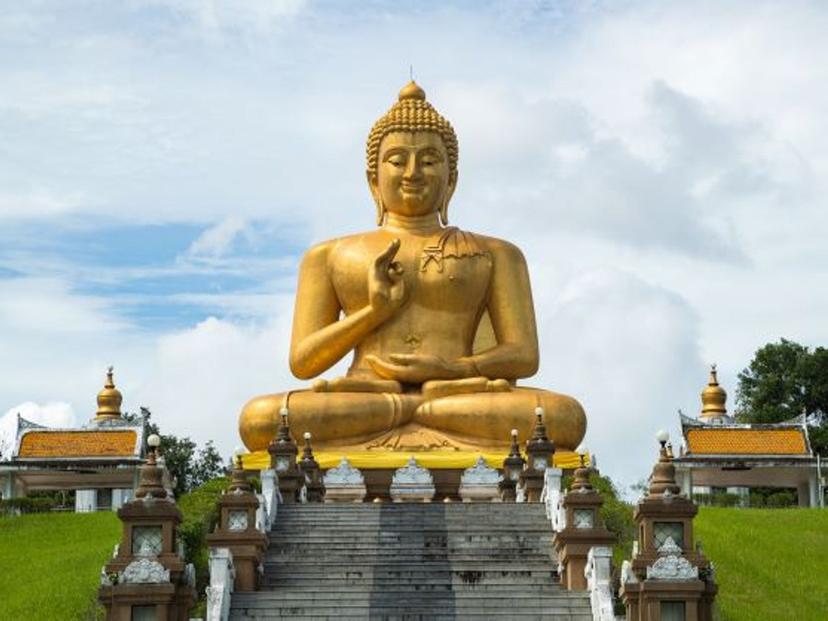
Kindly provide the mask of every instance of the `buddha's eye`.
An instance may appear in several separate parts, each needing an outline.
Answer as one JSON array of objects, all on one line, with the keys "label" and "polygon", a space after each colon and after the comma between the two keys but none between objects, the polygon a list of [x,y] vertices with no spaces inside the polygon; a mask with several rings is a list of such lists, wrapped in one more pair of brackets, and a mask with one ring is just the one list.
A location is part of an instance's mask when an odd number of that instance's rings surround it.
[{"label": "buddha's eye", "polygon": [[405,157],[398,155],[393,155],[385,160],[390,164],[395,167],[401,167],[405,165]]}]

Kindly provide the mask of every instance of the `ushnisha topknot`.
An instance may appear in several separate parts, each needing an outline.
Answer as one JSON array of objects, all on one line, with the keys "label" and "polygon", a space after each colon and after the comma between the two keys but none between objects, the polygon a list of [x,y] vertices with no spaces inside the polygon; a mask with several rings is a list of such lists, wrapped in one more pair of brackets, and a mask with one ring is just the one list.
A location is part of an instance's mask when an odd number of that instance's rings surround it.
[{"label": "ushnisha topknot", "polygon": [[458,154],[458,141],[453,127],[426,99],[425,91],[412,80],[399,93],[397,102],[379,119],[375,123],[370,132],[367,142],[367,173],[375,176],[377,169],[379,149],[382,140],[388,133],[399,132],[432,131],[440,135],[447,150],[451,177],[456,178]]}]

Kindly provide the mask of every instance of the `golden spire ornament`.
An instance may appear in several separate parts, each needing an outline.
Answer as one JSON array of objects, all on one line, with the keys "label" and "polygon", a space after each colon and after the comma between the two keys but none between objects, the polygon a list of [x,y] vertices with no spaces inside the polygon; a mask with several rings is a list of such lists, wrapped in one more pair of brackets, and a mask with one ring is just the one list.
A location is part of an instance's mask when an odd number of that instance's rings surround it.
[{"label": "golden spire ornament", "polygon": [[708,383],[701,393],[702,408],[700,418],[709,420],[724,417],[727,413],[726,406],[727,392],[719,385],[717,377],[717,368],[715,363],[711,365]]},{"label": "golden spire ornament", "polygon": [[115,387],[114,380],[114,367],[110,365],[107,369],[105,387],[97,394],[97,402],[98,408],[96,414],[96,420],[100,421],[117,418],[121,416],[122,393]]}]

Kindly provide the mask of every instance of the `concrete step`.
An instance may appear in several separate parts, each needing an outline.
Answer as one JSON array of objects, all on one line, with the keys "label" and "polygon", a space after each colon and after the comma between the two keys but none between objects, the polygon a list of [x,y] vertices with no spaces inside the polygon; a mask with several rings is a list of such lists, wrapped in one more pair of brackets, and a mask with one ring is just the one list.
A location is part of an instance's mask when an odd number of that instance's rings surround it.
[{"label": "concrete step", "polygon": [[385,621],[455,621],[460,618],[465,620],[512,619],[530,619],[536,621],[593,621],[592,613],[535,611],[506,611],[462,609],[453,609],[447,614],[446,609],[436,610],[399,609],[371,606],[369,607],[339,608],[316,608],[307,610],[302,608],[289,608],[263,611],[231,609],[230,619],[236,621],[258,621],[288,618],[306,618],[318,621],[328,620],[332,621],[378,619]]},{"label": "concrete step", "polygon": [[289,576],[268,576],[264,580],[264,590],[282,589],[297,593],[306,590],[328,590],[332,589],[357,590],[371,589],[380,590],[400,588],[418,591],[462,591],[466,590],[499,592],[504,591],[513,596],[516,587],[531,588],[532,593],[550,593],[563,592],[560,586],[550,577],[533,579],[499,580],[471,578],[467,581],[459,580],[406,580],[368,576],[363,578],[341,579],[311,578],[293,578]]},{"label": "concrete step", "polygon": [[444,503],[354,504],[350,505],[292,505],[280,507],[264,563],[265,572],[262,590],[254,593],[237,593],[233,595],[231,618],[244,621],[284,618],[345,619],[550,619],[560,621],[591,621],[589,599],[583,594],[566,592],[560,585],[552,555],[553,535],[542,505]]}]

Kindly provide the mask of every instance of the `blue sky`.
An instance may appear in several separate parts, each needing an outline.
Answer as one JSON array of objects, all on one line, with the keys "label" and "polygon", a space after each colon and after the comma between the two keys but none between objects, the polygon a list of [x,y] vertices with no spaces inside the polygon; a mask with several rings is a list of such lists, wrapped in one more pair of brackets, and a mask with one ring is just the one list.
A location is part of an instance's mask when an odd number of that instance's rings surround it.
[{"label": "blue sky", "polygon": [[165,430],[233,449],[240,406],[255,394],[302,386],[287,372],[287,357],[296,267],[304,249],[318,240],[372,228],[374,211],[364,180],[364,140],[372,123],[390,105],[412,69],[431,100],[458,130],[461,178],[449,214],[457,226],[515,241],[530,263],[542,349],[541,372],[528,383],[574,394],[585,404],[591,422],[586,440],[610,475],[629,483],[647,474],[655,429],[676,427],[676,408],[695,413],[708,362],[718,362],[728,391],[757,346],[784,336],[810,345],[825,344],[828,166],[827,9],[820,2],[545,2],[363,3],[232,0],[132,0],[120,3],[90,1],[15,3],[0,14],[0,338],[0,428],[7,430],[17,412],[51,424],[76,424],[89,420],[106,365],[113,363],[129,409],[148,405]]}]

